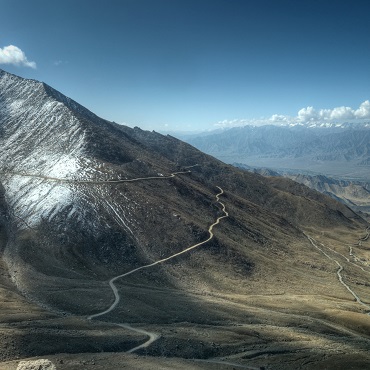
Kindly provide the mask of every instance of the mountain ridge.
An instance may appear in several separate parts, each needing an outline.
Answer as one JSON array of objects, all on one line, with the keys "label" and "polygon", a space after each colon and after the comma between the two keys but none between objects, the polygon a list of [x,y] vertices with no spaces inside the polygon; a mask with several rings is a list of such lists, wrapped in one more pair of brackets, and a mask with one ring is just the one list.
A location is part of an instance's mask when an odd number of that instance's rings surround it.
[{"label": "mountain ridge", "polygon": [[228,130],[218,134],[184,139],[199,149],[228,163],[241,163],[257,167],[266,167],[276,169],[286,169],[308,171],[326,174],[330,176],[368,179],[368,165],[370,161],[370,131],[368,127],[363,125],[340,128],[317,128],[304,126],[294,127],[269,125],[271,126],[251,127],[247,126]]},{"label": "mountain ridge", "polygon": [[[143,335],[120,327],[112,328],[112,323],[125,323],[160,334],[160,338],[137,354],[206,359],[217,357],[220,363],[226,355],[233,364],[244,366],[282,366],[288,369],[292,360],[303,364],[307,356],[314,361],[329,356],[334,363],[350,363],[350,356],[357,355],[361,363],[366,363],[368,339],[356,325],[368,328],[365,311],[339,282],[335,264],[315,248],[305,233],[325,244],[336,243],[339,253],[348,253],[347,244],[361,238],[368,224],[349,208],[321,194],[287,179],[273,179],[241,171],[216,159],[173,137],[111,123],[96,116],[54,90],[46,94],[37,82],[9,76],[4,71],[0,76],[0,154],[1,164],[0,182],[4,189],[4,200],[0,207],[6,216],[2,218],[7,237],[1,259],[0,296],[9,298],[0,302],[0,348],[1,360],[77,352],[81,362],[89,353],[129,351],[147,340]],[[88,321],[87,317],[106,310],[114,300],[109,283],[114,277],[173,255],[177,256],[163,264],[117,280],[117,289],[124,298],[101,320]],[[349,283],[365,301],[370,299],[364,280],[367,272],[346,264]],[[182,254],[188,247],[207,240],[209,228],[224,212],[216,196],[223,188],[222,201],[229,215],[214,229],[214,237],[200,248]],[[353,247],[357,257],[367,260],[366,240],[364,246]],[[311,338],[313,350],[302,349],[302,337]],[[338,347],[346,353],[351,348],[349,358],[338,356]],[[59,101],[66,99],[72,110]],[[342,316],[346,317],[340,325],[335,322]],[[267,347],[270,356],[268,360],[263,354]],[[105,367],[115,369],[114,360]],[[281,355],[282,345],[287,357]]]},{"label": "mountain ridge", "polygon": [[370,184],[366,181],[357,181],[332,178],[324,175],[316,175],[304,173],[300,173],[293,171],[278,171],[265,168],[254,168],[250,166],[239,163],[234,163],[235,166],[242,169],[268,177],[277,177],[282,176],[293,180],[331,197],[336,200],[345,204],[363,217],[367,219],[370,210],[369,205],[369,190]]}]

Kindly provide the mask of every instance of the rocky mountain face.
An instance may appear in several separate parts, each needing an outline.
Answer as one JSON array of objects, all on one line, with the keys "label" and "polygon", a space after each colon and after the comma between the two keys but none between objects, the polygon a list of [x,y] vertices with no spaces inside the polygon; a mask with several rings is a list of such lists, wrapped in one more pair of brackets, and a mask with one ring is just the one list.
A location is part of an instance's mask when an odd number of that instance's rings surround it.
[{"label": "rocky mountain face", "polygon": [[253,166],[281,169],[289,169],[309,171],[350,178],[356,178],[369,179],[370,149],[370,125],[357,125],[348,125],[329,127],[311,126],[266,126],[256,127],[248,126],[229,129],[219,134],[188,138],[186,141],[203,151],[216,157],[228,163],[238,162]]},{"label": "rocky mountain face", "polygon": [[[45,84],[25,79],[0,71],[0,239],[2,255],[0,282],[0,295],[5,298],[0,305],[0,348],[1,360],[45,354],[107,352],[128,350],[146,339],[144,333],[111,326],[111,321],[147,327],[159,334],[156,341],[143,352],[152,355],[202,359],[239,353],[238,363],[250,362],[248,353],[262,353],[267,346],[272,354],[281,354],[281,343],[287,341],[286,360],[274,355],[272,362],[288,364],[302,348],[305,358],[327,353],[338,361],[338,347],[355,352],[361,361],[368,361],[364,349],[369,344],[360,332],[353,336],[347,333],[359,323],[367,330],[364,309],[337,279],[336,264],[312,244],[307,235],[320,237],[322,242],[338,240],[338,234],[349,243],[357,242],[368,224],[349,208],[326,196],[288,179],[267,177],[239,170],[216,159],[175,138],[115,124],[102,119]],[[149,269],[144,269],[116,281],[121,298],[116,308],[97,320],[86,320],[87,316],[107,309],[114,298],[108,279],[173,255],[208,239],[208,243]],[[365,271],[350,267],[348,274],[364,300],[370,300],[370,293],[363,283]],[[303,350],[301,336],[311,337],[313,352]],[[265,356],[253,356],[255,366],[266,366]],[[367,259],[366,248],[357,250],[358,258]],[[322,314],[334,306],[333,299],[337,300],[335,313]],[[341,327],[333,321],[348,314]],[[338,251],[348,253],[345,243],[341,242]],[[216,196],[218,192],[227,211],[227,216]],[[303,323],[306,327],[300,334],[294,328]],[[213,236],[208,229],[214,222]]]},{"label": "rocky mountain face", "polygon": [[365,181],[355,181],[335,179],[322,175],[310,175],[306,174],[282,171],[276,171],[266,168],[256,168],[240,163],[234,163],[234,166],[245,170],[251,172],[270,177],[280,177],[280,176],[288,178],[331,197],[345,204],[356,212],[361,214],[364,218],[368,218],[370,214],[370,184]]},{"label": "rocky mountain face", "polygon": [[329,196],[348,206],[363,217],[369,220],[370,214],[370,195],[369,191],[370,185],[368,181],[359,181],[335,179],[324,175],[311,175],[300,173],[295,173],[292,171],[275,171],[268,168],[256,168],[240,163],[234,163],[234,166],[245,170],[251,172],[259,174],[263,176],[272,176],[277,177],[282,176],[295,181],[319,192]]},{"label": "rocky mountain face", "polygon": [[361,212],[365,214],[370,214],[370,185],[368,182],[341,180],[330,178],[322,175],[312,176],[301,174],[285,174],[285,176],[320,192],[328,195],[344,203],[357,212]]}]

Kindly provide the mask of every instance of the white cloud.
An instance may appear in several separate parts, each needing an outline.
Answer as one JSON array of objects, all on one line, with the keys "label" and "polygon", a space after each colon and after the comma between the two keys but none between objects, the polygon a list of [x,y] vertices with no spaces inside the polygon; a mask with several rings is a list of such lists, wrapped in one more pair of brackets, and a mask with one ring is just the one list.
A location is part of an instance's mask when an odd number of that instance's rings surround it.
[{"label": "white cloud", "polygon": [[0,48],[0,64],[12,64],[12,65],[29,67],[35,69],[36,69],[36,63],[32,61],[28,61],[28,60],[25,54],[21,49],[16,46],[12,45],[8,45],[10,46],[5,46],[4,48]]},{"label": "white cloud", "polygon": [[316,110],[314,107],[310,106],[303,108],[298,111],[297,116],[292,116],[277,114],[273,114],[270,118],[250,119],[241,119],[225,120],[217,122],[214,126],[221,128],[228,128],[249,125],[259,126],[271,124],[278,125],[320,123],[324,123],[359,122],[365,119],[370,119],[370,101],[366,100],[360,105],[358,109],[354,109],[350,107],[343,106],[330,109],[324,109]]},{"label": "white cloud", "polygon": [[319,116],[321,120],[326,120],[330,119],[332,111],[331,109],[321,109],[319,112]]},{"label": "white cloud", "polygon": [[333,121],[342,120],[351,120],[354,118],[355,118],[353,109],[349,107],[341,106],[343,107],[339,107],[332,109],[330,116],[330,120],[335,120]]},{"label": "white cloud", "polygon": [[288,122],[290,118],[290,117],[283,115],[276,114],[272,115],[269,119],[269,121],[274,122],[272,123],[284,122]]},{"label": "white cloud", "polygon": [[311,106],[307,107],[300,110],[298,112],[297,120],[303,123],[315,121],[318,119],[318,115],[315,109]]},{"label": "white cloud", "polygon": [[370,102],[369,100],[365,100],[360,106],[354,113],[354,115],[357,117],[355,118],[369,119],[370,117]]},{"label": "white cloud", "polygon": [[313,107],[309,107],[302,109],[298,112],[298,117],[302,123],[306,123],[310,121],[338,122],[345,121],[357,121],[361,119],[370,119],[370,101],[367,100],[362,103],[358,109],[354,109],[350,107],[343,106],[330,109],[322,109],[316,112]]},{"label": "white cloud", "polygon": [[293,117],[281,115],[276,115],[271,116],[270,121],[275,122],[299,123],[322,122],[320,123],[348,122],[354,122],[358,121],[362,119],[370,119],[370,101],[367,100],[362,103],[358,109],[354,109],[350,107],[343,106],[330,109],[321,109],[317,111],[314,107],[310,106],[299,110],[296,117]]}]

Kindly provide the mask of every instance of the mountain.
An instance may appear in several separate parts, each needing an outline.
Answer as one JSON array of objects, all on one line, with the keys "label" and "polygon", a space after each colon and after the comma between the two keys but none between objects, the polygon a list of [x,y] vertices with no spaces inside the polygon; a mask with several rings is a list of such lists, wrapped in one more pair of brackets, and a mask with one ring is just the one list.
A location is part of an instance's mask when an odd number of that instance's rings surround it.
[{"label": "mountain", "polygon": [[187,138],[186,141],[199,149],[228,163],[240,162],[250,166],[307,171],[327,174],[329,176],[345,177],[349,179],[362,179],[369,180],[370,148],[370,126],[366,124],[347,124],[324,127],[314,125],[308,126],[254,126],[236,127],[217,134],[198,137]]},{"label": "mountain", "polygon": [[354,181],[348,181],[329,178],[326,176],[320,175],[312,176],[301,174],[286,174],[285,176],[291,179],[330,196],[344,203],[357,212],[361,212],[366,214],[370,214],[370,192],[369,190],[370,186],[368,182]]},{"label": "mountain", "polygon": [[369,218],[370,212],[370,195],[369,191],[370,187],[369,183],[365,181],[351,181],[331,178],[323,175],[311,175],[299,173],[294,173],[294,171],[276,171],[266,168],[256,168],[240,163],[234,163],[233,165],[239,168],[265,176],[282,176],[293,180],[329,196],[345,204],[356,212],[360,214],[365,218]]},{"label": "mountain", "polygon": [[286,369],[349,366],[363,368],[368,363],[370,294],[368,282],[369,262],[367,223],[345,205],[289,179],[266,177],[243,171],[222,162],[173,137],[107,122],[44,83],[25,79],[0,71],[0,301],[0,369],[13,368],[20,358],[46,355],[64,370],[77,367],[116,369],[118,362],[136,368],[188,368],[198,369],[238,367]]}]

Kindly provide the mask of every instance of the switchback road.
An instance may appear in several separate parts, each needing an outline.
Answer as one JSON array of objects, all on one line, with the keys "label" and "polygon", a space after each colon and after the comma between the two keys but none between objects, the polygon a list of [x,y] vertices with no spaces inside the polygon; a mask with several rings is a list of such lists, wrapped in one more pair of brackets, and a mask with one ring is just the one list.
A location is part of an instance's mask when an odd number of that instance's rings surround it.
[{"label": "switchback road", "polygon": [[[144,269],[148,269],[160,264],[162,264],[174,258],[186,253],[203,245],[212,240],[214,236],[213,232],[213,228],[218,225],[221,220],[229,216],[228,212],[226,210],[225,204],[220,201],[220,197],[224,192],[222,188],[218,187],[219,191],[216,195],[216,201],[222,208],[223,215],[217,218],[213,224],[209,226],[208,231],[209,235],[207,239],[201,242],[195,244],[179,252],[160,260],[154,262],[150,264],[142,266],[112,278],[109,282],[109,285],[114,295],[114,301],[109,308],[99,313],[88,316],[88,321],[105,315],[113,311],[120,301],[120,295],[116,286],[115,283],[117,280],[137,272]],[[158,334],[149,332],[141,329],[134,328],[128,324],[122,323],[114,323],[114,324],[132,331],[137,332],[148,335],[149,339],[142,344],[134,348],[129,350],[128,352],[133,352],[141,348],[147,347],[152,343],[159,338]]]}]

